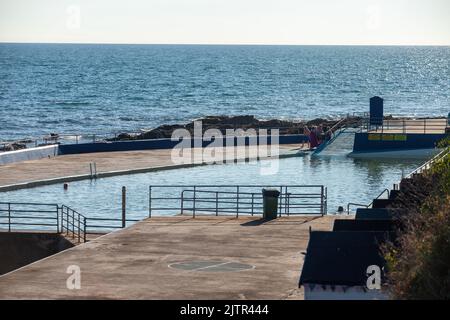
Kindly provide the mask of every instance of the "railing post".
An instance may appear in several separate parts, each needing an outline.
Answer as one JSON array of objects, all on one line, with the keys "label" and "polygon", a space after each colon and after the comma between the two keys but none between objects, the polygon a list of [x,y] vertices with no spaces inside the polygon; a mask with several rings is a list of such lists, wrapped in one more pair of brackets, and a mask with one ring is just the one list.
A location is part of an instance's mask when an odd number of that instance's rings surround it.
[{"label": "railing post", "polygon": [[290,193],[286,193],[287,200],[287,204],[286,209],[287,207],[287,215],[289,218],[290,214]]},{"label": "railing post", "polygon": [[11,232],[11,203],[8,203],[8,232]]},{"label": "railing post", "polygon": [[80,223],[81,217],[78,213],[78,220],[77,218],[78,222],[78,243],[80,243],[81,237],[81,227]]},{"label": "railing post", "polygon": [[126,188],[124,185],[122,188],[122,228],[125,228],[126,226]]},{"label": "railing post", "polygon": [[60,228],[59,213],[59,207],[60,206],[56,205],[56,212],[57,228],[57,234],[61,233],[60,232]]},{"label": "railing post", "polygon": [[285,214],[289,216],[289,206],[290,200],[288,191],[288,187],[286,185],[285,187]]},{"label": "railing post", "polygon": [[[149,186],[149,218],[151,218],[152,214],[152,186]],[[181,213],[182,215],[183,213],[183,209]]]},{"label": "railing post", "polygon": [[251,211],[251,215],[254,216],[254,195],[256,194],[252,193],[252,200]]},{"label": "railing post", "polygon": [[83,231],[83,238],[84,242],[86,242],[86,238],[87,226],[87,221],[86,217],[83,217],[83,222],[84,226]]},{"label": "railing post", "polygon": [[236,204],[236,218],[239,218],[239,186],[237,186]]},{"label": "railing post", "polygon": [[182,190],[181,193],[181,203],[180,207],[181,211],[181,215],[183,215],[184,211],[184,190]]},{"label": "railing post", "polygon": [[283,186],[280,186],[280,190],[279,205],[279,212],[278,216],[281,217],[282,215],[282,207],[283,191]]},{"label": "railing post", "polygon": [[75,212],[72,210],[71,209],[72,215],[72,239],[75,239]]},{"label": "railing post", "polygon": [[324,186],[321,186],[321,214],[323,217],[324,213]]},{"label": "railing post", "polygon": [[196,186],[194,186],[193,203],[193,218],[195,218],[196,214]]},{"label": "railing post", "polygon": [[219,192],[216,191],[216,216],[218,216],[218,198]]},{"label": "railing post", "polygon": [[66,234],[68,237],[69,233],[70,224],[69,217],[69,211],[67,207],[66,208]]}]

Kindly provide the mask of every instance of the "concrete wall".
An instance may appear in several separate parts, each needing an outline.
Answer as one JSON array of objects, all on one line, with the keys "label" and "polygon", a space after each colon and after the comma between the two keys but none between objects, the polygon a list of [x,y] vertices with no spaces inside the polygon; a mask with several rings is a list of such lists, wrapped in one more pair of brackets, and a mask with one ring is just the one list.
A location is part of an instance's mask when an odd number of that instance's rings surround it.
[{"label": "concrete wall", "polygon": [[438,141],[446,136],[446,134],[392,134],[370,133],[356,133],[355,135],[354,150],[353,148],[354,153],[363,152],[382,152],[419,149],[431,149],[435,148]]},{"label": "concrete wall", "polygon": [[12,163],[30,160],[35,160],[49,157],[53,157],[58,155],[58,145],[49,145],[51,146],[46,146],[27,149],[21,150],[4,152],[0,153],[0,165],[4,165]]},{"label": "concrete wall", "polygon": [[[132,151],[163,149],[169,149],[173,148],[181,142],[168,139],[154,139],[152,140],[120,141],[114,142],[85,143],[81,144],[54,145],[15,151],[0,153],[0,165],[4,165],[12,163],[30,160],[34,160],[62,155],[88,153],[105,152]],[[299,144],[309,141],[305,135],[285,135],[279,137],[279,144]],[[201,139],[191,139],[191,147],[203,145],[201,146],[206,147],[214,141],[204,141]],[[269,135],[268,137],[260,138],[259,144],[271,144],[271,139]],[[245,138],[245,144],[249,145],[251,139]],[[237,138],[234,138],[234,144],[237,145]]]},{"label": "concrete wall", "polygon": [[73,244],[63,237],[57,234],[35,233],[16,233],[0,232],[0,275],[4,274],[34,262],[67,249],[73,247]]},{"label": "concrete wall", "polygon": [[313,288],[311,288],[307,285],[304,289],[305,296],[305,300],[389,300],[388,294],[380,290],[369,290],[360,286],[349,287],[337,286],[328,286],[322,287],[321,285],[317,285]]},{"label": "concrete wall", "polygon": [[[175,147],[181,141],[173,141],[170,139],[155,139],[151,140],[145,140],[125,141],[111,142],[89,143],[65,145],[60,145],[58,153],[62,155],[73,154],[103,152],[126,151],[142,150],[163,149],[170,149]],[[279,144],[293,144],[302,143],[308,141],[307,137],[304,135],[287,135],[279,137]],[[191,139],[191,147],[201,145],[205,147],[213,141],[203,141],[200,139]],[[247,146],[250,140],[247,138],[245,142]],[[265,139],[261,139],[261,144],[265,144]],[[268,135],[267,140],[270,145],[271,141]],[[236,137],[234,143],[238,143]]]}]

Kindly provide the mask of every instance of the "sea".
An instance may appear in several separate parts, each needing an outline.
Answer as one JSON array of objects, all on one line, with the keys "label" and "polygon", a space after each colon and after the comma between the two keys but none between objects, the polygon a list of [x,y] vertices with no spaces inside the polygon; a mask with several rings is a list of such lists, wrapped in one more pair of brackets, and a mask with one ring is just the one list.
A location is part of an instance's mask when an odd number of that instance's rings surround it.
[{"label": "sea", "polygon": [[296,120],[331,118],[369,111],[369,97],[377,95],[385,98],[385,113],[400,116],[446,116],[450,111],[450,47],[312,46],[130,45],[70,44],[15,44],[1,43],[0,48],[0,140],[8,140],[41,137],[50,133],[69,134],[102,134],[137,131],[165,124],[184,123],[201,117],[215,115],[254,115],[260,119],[274,118]]}]

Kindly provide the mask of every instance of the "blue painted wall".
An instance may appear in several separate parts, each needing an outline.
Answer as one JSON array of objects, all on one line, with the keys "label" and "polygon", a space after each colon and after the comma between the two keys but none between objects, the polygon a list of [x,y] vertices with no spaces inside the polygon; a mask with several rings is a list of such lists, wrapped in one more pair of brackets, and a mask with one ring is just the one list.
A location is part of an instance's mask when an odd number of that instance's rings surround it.
[{"label": "blue painted wall", "polygon": [[[102,152],[127,151],[148,150],[159,149],[170,149],[176,146],[180,141],[173,141],[170,139],[156,139],[152,140],[123,141],[113,142],[89,143],[80,144],[59,145],[59,155]],[[307,142],[308,138],[304,135],[287,135],[278,137],[280,144],[295,144]],[[197,143],[205,147],[212,143],[212,141],[205,141],[192,139],[191,144],[192,148]],[[246,138],[245,144],[249,145],[249,138]],[[267,138],[269,145],[271,142],[270,135]],[[237,137],[234,142],[236,144]]]},{"label": "blue painted wall", "polygon": [[[446,134],[380,134],[380,140],[374,139],[376,134],[370,134],[372,136],[370,140],[368,133],[356,133],[355,138],[353,152],[365,152],[403,150],[426,149],[430,149],[435,148],[437,142],[446,136]],[[401,138],[398,140],[391,140],[391,136],[396,136],[395,139]]]}]

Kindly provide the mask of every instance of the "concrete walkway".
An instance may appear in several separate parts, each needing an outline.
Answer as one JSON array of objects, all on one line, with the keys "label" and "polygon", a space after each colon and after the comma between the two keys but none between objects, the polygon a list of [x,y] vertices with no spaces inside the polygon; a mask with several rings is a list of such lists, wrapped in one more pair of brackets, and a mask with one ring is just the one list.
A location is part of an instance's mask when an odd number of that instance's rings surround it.
[{"label": "concrete walkway", "polygon": [[[191,218],[179,216],[147,219],[130,227],[104,236],[0,277],[0,299],[70,299],[74,298],[93,299],[303,299],[303,294],[297,287],[309,235],[309,226],[316,230],[331,230],[334,217],[288,217],[264,223],[256,218],[206,217]],[[81,290],[69,290],[65,284],[70,275],[65,272],[70,265],[78,265],[81,270]],[[181,262],[193,268],[178,269],[172,264]],[[235,270],[236,263],[248,265],[248,270]]]},{"label": "concrete walkway", "polygon": [[[139,151],[117,152],[95,153],[71,155],[65,155],[52,158],[29,161],[0,166],[0,188],[10,185],[21,184],[36,181],[61,178],[69,176],[76,176],[89,175],[90,171],[89,164],[95,162],[97,166],[98,173],[131,170],[142,170],[172,167],[174,166],[171,156],[172,149],[167,150],[157,150]],[[298,152],[299,145],[280,145],[280,155],[292,154]],[[236,158],[243,158],[242,156],[236,156],[237,148],[224,148],[223,154],[231,155],[231,159]],[[246,147],[247,152],[254,152],[250,148]],[[195,163],[200,164],[201,162],[190,161],[191,164]],[[248,156],[243,153],[245,159]]]}]

